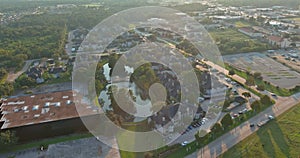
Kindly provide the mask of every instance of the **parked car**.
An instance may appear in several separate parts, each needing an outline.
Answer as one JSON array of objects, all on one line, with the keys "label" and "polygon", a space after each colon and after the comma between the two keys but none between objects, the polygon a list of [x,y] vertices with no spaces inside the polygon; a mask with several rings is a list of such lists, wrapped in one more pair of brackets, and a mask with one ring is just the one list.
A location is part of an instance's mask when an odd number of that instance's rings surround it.
[{"label": "parked car", "polygon": [[239,116],[238,114],[233,114],[234,119],[235,118]]},{"label": "parked car", "polygon": [[271,120],[275,118],[271,115],[270,115],[267,117]]},{"label": "parked car", "polygon": [[205,99],[206,98],[200,97],[199,96],[198,101],[199,103],[203,102]]},{"label": "parked car", "polygon": [[255,126],[252,122],[250,125],[250,127],[254,127]]},{"label": "parked car", "polygon": [[181,143],[182,146],[186,146],[188,143],[189,142],[185,141]]}]

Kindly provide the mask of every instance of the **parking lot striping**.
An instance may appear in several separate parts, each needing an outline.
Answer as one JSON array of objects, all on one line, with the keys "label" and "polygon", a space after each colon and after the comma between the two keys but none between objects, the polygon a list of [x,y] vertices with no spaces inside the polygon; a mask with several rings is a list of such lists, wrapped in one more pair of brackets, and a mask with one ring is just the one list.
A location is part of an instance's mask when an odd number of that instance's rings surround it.
[{"label": "parking lot striping", "polygon": [[278,86],[282,88],[288,88],[286,89],[294,88],[295,85],[300,85],[300,75],[298,72],[294,71],[269,57],[264,54],[258,53],[244,53],[242,54],[228,55],[224,56],[224,61],[237,68],[245,71],[256,72],[260,72],[262,75],[264,80],[269,82],[276,86]]}]

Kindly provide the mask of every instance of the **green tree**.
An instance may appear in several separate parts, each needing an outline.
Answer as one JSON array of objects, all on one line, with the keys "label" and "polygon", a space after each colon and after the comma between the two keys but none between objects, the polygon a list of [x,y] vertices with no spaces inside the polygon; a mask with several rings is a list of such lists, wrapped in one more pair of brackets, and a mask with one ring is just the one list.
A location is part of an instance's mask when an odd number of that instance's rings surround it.
[{"label": "green tree", "polygon": [[226,99],[224,102],[223,106],[223,110],[227,111],[225,110],[230,106],[231,102],[229,99]]},{"label": "green tree", "polygon": [[4,68],[0,68],[0,82],[8,73]]},{"label": "green tree", "polygon": [[0,86],[0,97],[7,96],[11,95],[14,91],[14,87],[12,83],[1,83]]},{"label": "green tree", "polygon": [[224,127],[224,129],[229,129],[229,128],[233,123],[233,121],[229,113],[227,113],[223,118],[221,121],[222,127]]},{"label": "green tree", "polygon": [[265,95],[261,97],[261,103],[264,105],[268,105],[272,104],[272,101],[270,97],[266,95]]},{"label": "green tree", "polygon": [[259,72],[255,72],[253,75],[255,79],[262,79],[261,73]]},{"label": "green tree", "polygon": [[234,76],[235,72],[232,68],[231,71],[230,69],[228,74],[232,76],[233,74]]},{"label": "green tree", "polygon": [[112,68],[111,72],[112,74],[113,69],[119,58],[119,55],[115,53],[109,56],[109,60],[108,64],[109,62],[109,67]]},{"label": "green tree", "polygon": [[15,80],[15,84],[17,88],[20,88],[25,86],[32,87],[36,85],[36,84],[35,80],[29,77],[25,74],[22,75]]},{"label": "green tree", "polygon": [[255,84],[255,80],[253,76],[249,76],[246,80],[246,85],[250,86],[254,86]]},{"label": "green tree", "polygon": [[216,123],[211,129],[211,132],[216,135],[220,134],[223,130],[221,124],[220,123]]},{"label": "green tree", "polygon": [[258,85],[257,86],[257,90],[262,91],[266,90],[265,89],[265,86],[262,84]]},{"label": "green tree", "polygon": [[247,98],[250,98],[251,97],[251,93],[247,92],[243,92],[242,95]]},{"label": "green tree", "polygon": [[199,145],[202,146],[208,142],[209,140],[209,134],[204,130],[203,130],[199,131],[199,132],[195,134],[195,137],[198,142],[198,143],[202,143]]},{"label": "green tree", "polygon": [[256,111],[260,111],[261,107],[261,105],[260,101],[257,100],[255,101],[250,105],[252,109],[252,110]]},{"label": "green tree", "polygon": [[16,136],[16,133],[13,131],[7,130],[0,133],[0,146],[4,147],[4,146],[8,145],[12,145],[17,143],[18,139]]}]

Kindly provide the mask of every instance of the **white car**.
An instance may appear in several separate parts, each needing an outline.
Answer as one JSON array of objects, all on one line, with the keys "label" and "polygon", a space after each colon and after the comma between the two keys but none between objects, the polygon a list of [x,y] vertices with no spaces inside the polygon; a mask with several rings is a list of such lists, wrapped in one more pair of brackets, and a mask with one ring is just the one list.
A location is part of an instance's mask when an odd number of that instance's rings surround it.
[{"label": "white car", "polygon": [[199,103],[203,102],[205,99],[203,97],[199,97],[198,99]]},{"label": "white car", "polygon": [[271,115],[270,115],[267,117],[271,120],[275,118]]},{"label": "white car", "polygon": [[182,146],[186,146],[188,143],[189,142],[185,141],[181,143]]}]

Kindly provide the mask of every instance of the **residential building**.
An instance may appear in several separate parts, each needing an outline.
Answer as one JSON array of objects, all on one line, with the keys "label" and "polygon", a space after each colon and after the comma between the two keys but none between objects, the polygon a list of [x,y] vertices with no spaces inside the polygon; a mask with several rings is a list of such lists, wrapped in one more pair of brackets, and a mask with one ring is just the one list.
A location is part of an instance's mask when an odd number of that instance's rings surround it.
[{"label": "residential building", "polygon": [[29,77],[35,80],[37,84],[38,83],[39,85],[39,83],[43,83],[44,81],[44,79],[42,77],[43,72],[41,68],[37,67],[32,67],[28,69],[26,73],[28,77]]}]

